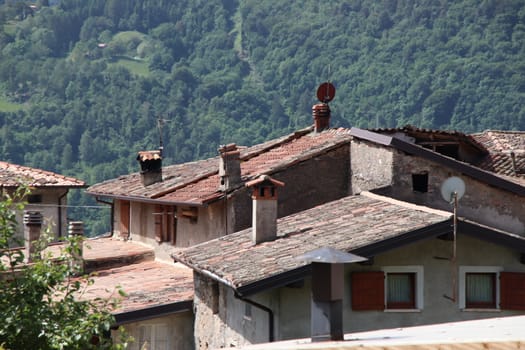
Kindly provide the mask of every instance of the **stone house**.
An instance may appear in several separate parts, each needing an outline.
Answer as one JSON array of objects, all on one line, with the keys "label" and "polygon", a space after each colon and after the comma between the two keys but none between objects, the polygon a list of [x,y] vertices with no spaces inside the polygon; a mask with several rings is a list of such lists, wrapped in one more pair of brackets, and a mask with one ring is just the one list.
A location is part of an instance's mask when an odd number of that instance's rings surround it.
[{"label": "stone house", "polygon": [[[70,189],[78,189],[87,187],[84,181],[44,170],[14,164],[6,162],[0,162],[0,186],[3,195],[8,194],[12,195],[21,185],[29,186],[31,193],[24,199],[27,203],[25,210],[39,212],[42,216],[44,227],[49,228],[56,238],[64,237],[67,233],[68,220],[67,217],[67,195]],[[23,240],[22,212],[18,216],[18,228],[17,237]]]},{"label": "stone house", "polygon": [[[487,142],[487,135],[494,135],[493,131],[473,136],[463,135],[463,142],[457,142],[459,148],[454,157],[428,148],[404,137],[386,135],[356,128],[352,128],[350,132],[353,137],[351,148],[352,193],[358,193],[363,190],[369,190],[408,202],[451,211],[451,205],[442,198],[441,187],[444,181],[451,176],[457,176],[463,178],[467,190],[458,205],[458,215],[483,224],[521,235],[525,235],[525,178],[522,173],[512,171],[513,165],[512,158],[502,152],[501,148],[492,146],[497,142]],[[517,164],[525,164],[524,151],[525,147],[521,146],[521,150],[514,150],[519,156],[514,157],[514,168]],[[525,142],[525,133],[499,132],[498,139],[510,134],[516,136]],[[428,138],[437,133],[443,137],[448,132],[425,131]],[[446,139],[440,141],[449,147],[453,142]],[[462,133],[450,132],[455,138]]]},{"label": "stone house", "polygon": [[[429,208],[362,191],[360,195],[353,195],[278,219],[274,225],[275,236],[258,241],[256,218],[252,228],[175,252],[173,258],[194,269],[195,344],[198,349],[226,347],[273,341],[309,337],[315,330],[313,296],[330,286],[314,287],[311,278],[312,266],[297,258],[319,247],[329,247],[366,257],[369,261],[341,266],[343,291],[339,298],[345,332],[399,327],[520,314],[525,312],[525,267],[522,253],[525,248],[525,237],[485,226],[460,217],[457,222],[455,239],[453,215],[449,212]],[[254,196],[254,201],[266,200],[276,202],[277,198],[260,199]],[[253,214],[271,218],[266,211]]]},{"label": "stone house", "polygon": [[110,180],[89,187],[86,192],[112,204],[113,235],[144,243],[155,248],[157,257],[163,259],[171,259],[169,254],[173,248],[187,247],[247,228],[251,225],[251,201],[244,183],[265,174],[289,184],[283,190],[278,209],[278,217],[287,215],[348,195],[350,190],[349,173],[350,136],[347,129],[335,129],[321,132],[308,128],[272,141],[250,147],[239,147],[234,144],[219,147],[219,157],[177,165],[163,166],[160,151],[139,152],[138,158],[142,171]]},{"label": "stone house", "polygon": [[[228,346],[309,336],[310,267],[292,260],[291,247],[298,247],[297,254],[324,245],[365,255],[369,263],[345,267],[344,329],[356,330],[483,317],[495,313],[506,315],[518,312],[505,301],[508,282],[498,282],[516,275],[512,283],[521,283],[524,224],[524,189],[520,171],[508,172],[509,167],[519,168],[523,155],[516,146],[512,156],[500,147],[508,134],[491,132],[476,135],[412,128],[376,130],[346,129],[328,129],[328,124],[318,122],[314,116],[314,126],[259,145],[244,148],[233,144],[221,146],[217,157],[183,164],[163,166],[161,150],[138,152],[140,171],[88,187],[87,193],[112,206],[112,234],[115,239],[140,243],[152,248],[157,259],[164,260],[174,258],[195,270],[195,318],[185,320],[195,324],[195,346],[199,348]],[[380,275],[400,276],[414,291],[410,307],[393,310],[375,301],[373,310],[361,310],[352,304],[353,276]],[[452,239],[452,205],[441,196],[441,185],[451,176],[462,177],[467,189],[458,206],[457,239]],[[465,281],[479,275],[485,286],[493,285],[489,307],[472,307],[465,293]],[[188,329],[175,321],[169,331],[186,337]],[[451,268],[451,252],[454,245],[458,250],[457,268]],[[275,199],[277,191],[280,199],[269,205],[263,198]],[[317,224],[336,227],[325,233]],[[250,199],[250,194],[264,200],[258,204]],[[268,223],[278,218],[280,223],[273,229]],[[141,325],[139,316],[133,326],[139,332]],[[386,301],[386,286],[378,299]],[[152,314],[146,305],[141,313]],[[254,215],[260,209],[264,220]],[[257,235],[250,227],[260,227]],[[260,253],[267,245],[270,252]],[[253,194],[252,188],[263,189]]]},{"label": "stone house", "polygon": [[[443,198],[441,186],[451,176],[462,177],[467,189],[456,208],[459,216],[457,239],[452,239],[457,248],[471,258],[458,260],[451,277],[443,278],[452,267],[441,268],[436,261],[450,260],[450,256],[421,256],[420,251],[432,252],[435,246],[450,246],[451,224],[449,219],[447,229],[431,236],[433,241],[421,242],[415,250],[395,246],[396,250],[381,250],[381,264],[375,265],[380,256],[374,253],[372,266],[379,270],[362,275],[376,275],[382,271],[383,284],[387,273],[407,274],[409,279],[423,283],[424,270],[428,269],[449,292],[446,296],[453,299],[454,308],[442,306],[443,300],[425,292],[439,289],[423,287],[418,289],[419,300],[430,298],[428,312],[422,313],[417,305],[414,313],[399,312],[385,318],[384,311],[390,315],[391,310],[360,313],[358,319],[363,319],[353,329],[365,329],[485,317],[493,312],[514,314],[513,307],[521,311],[523,306],[510,306],[499,298],[506,295],[509,278],[522,285],[520,273],[524,272],[521,263],[523,251],[525,191],[522,173],[518,171],[522,158],[524,133],[488,132],[475,135],[411,128],[375,132],[353,128],[348,132],[352,137],[350,144],[349,194],[357,194],[369,190],[384,196],[451,213],[453,209],[451,203]],[[307,274],[299,268],[273,275],[274,271],[261,264],[249,271],[243,268],[260,256],[255,247],[253,254],[241,257],[228,249],[227,241],[234,240],[236,236],[228,236],[175,253],[174,258],[195,269],[196,345],[203,348],[308,336],[307,327],[299,330],[307,317],[287,319],[305,309],[304,304],[291,309],[279,309],[283,316],[282,329],[275,325],[276,316],[268,316],[265,322],[256,324],[247,321],[243,310],[255,305],[265,315],[275,314],[275,310],[267,305],[281,307],[290,303],[282,295],[287,295],[293,299],[302,294],[292,288]],[[466,298],[466,281],[479,275],[493,286],[490,307],[473,307]],[[252,290],[243,278],[253,278],[255,270],[266,272],[259,282],[261,290]],[[201,323],[205,329],[214,329],[213,334],[226,334],[222,337],[206,338],[205,332],[198,332]],[[286,239],[291,232],[300,236],[307,225],[300,225],[295,229],[282,233]],[[380,216],[374,218],[393,225],[397,217]],[[278,260],[287,254],[275,248],[277,257],[263,256],[268,260]],[[312,238],[307,235],[297,245],[303,246]],[[239,267],[239,276],[226,269]],[[312,211],[305,211],[309,214],[308,224],[315,216]],[[237,248],[248,244],[240,238]],[[244,296],[254,295],[254,299],[239,300]],[[501,144],[510,145],[513,155]],[[371,242],[382,246],[390,248],[388,244]],[[346,251],[361,252],[343,246]],[[399,245],[412,244],[411,239],[405,242]],[[345,284],[349,290],[351,277]],[[501,142],[510,137],[513,142]],[[305,299],[310,294],[306,286]],[[259,332],[262,326],[269,330]],[[352,312],[345,312],[346,319]],[[502,292],[500,282],[506,288]],[[284,193],[286,186],[279,190]],[[469,247],[477,247],[472,252]]]}]

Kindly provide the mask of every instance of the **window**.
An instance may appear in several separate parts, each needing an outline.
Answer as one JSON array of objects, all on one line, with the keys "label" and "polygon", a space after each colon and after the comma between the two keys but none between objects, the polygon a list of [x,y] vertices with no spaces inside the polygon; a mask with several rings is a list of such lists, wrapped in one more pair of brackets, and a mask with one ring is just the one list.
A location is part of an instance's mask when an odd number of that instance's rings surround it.
[{"label": "window", "polygon": [[428,172],[423,172],[421,173],[416,173],[412,174],[412,181],[413,191],[418,192],[424,193],[428,192]]},{"label": "window", "polygon": [[403,309],[423,309],[423,266],[393,266],[391,267],[384,267],[383,270],[385,274],[385,299],[386,309],[394,310]]},{"label": "window", "polygon": [[168,324],[148,324],[139,326],[139,330],[138,345],[138,349],[159,350],[166,350],[170,349],[169,345],[168,328]]},{"label": "window", "polygon": [[42,203],[42,195],[38,194],[27,195],[27,201],[29,204],[34,203]]},{"label": "window", "polygon": [[177,207],[169,206],[165,206],[157,205],[154,215],[155,225],[155,237],[158,242],[169,242],[172,244],[176,244],[176,227],[177,223],[175,213]]},{"label": "window", "polygon": [[496,308],[496,273],[466,273],[465,278],[465,304],[466,308]]},{"label": "window", "polygon": [[461,309],[498,309],[499,301],[499,285],[498,281],[501,268],[492,266],[459,266],[459,305]]},{"label": "window", "polygon": [[363,272],[352,272],[351,283],[352,310],[415,310],[423,308],[423,266],[393,266],[383,268],[383,271]]},{"label": "window", "polygon": [[387,273],[386,278],[386,305],[387,309],[415,309],[415,273],[393,273]]}]

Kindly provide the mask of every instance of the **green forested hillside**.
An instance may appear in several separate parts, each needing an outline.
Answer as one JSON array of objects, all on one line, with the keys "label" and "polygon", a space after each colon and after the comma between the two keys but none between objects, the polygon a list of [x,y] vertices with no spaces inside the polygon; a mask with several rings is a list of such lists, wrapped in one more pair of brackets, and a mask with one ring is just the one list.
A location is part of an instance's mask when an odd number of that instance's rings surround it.
[{"label": "green forested hillside", "polygon": [[[215,155],[219,144],[231,142],[248,145],[310,125],[317,84],[329,79],[337,86],[337,96],[331,104],[334,126],[389,127],[411,124],[422,127],[453,128],[467,133],[487,129],[525,129],[525,0],[385,0],[381,1],[333,0],[329,2],[260,0],[71,0],[26,2],[14,0],[0,0],[0,159],[77,176],[91,184],[137,170],[135,155],[140,150],[157,148],[159,143],[158,119],[164,119],[162,133],[165,149],[165,164],[171,164]],[[91,200],[74,194],[72,204],[86,204]]]}]

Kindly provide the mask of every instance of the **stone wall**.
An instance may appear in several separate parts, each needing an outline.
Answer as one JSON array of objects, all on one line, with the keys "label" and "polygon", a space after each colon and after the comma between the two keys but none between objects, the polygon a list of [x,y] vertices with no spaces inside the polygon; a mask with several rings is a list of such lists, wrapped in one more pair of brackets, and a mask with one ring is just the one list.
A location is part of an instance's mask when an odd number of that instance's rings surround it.
[{"label": "stone wall", "polygon": [[[194,302],[195,322],[195,349],[210,349],[236,347],[269,341],[269,317],[268,313],[236,297],[232,289],[205,276],[195,272],[194,276],[195,290]],[[255,296],[252,300],[272,308],[277,308],[270,293]]]},{"label": "stone wall", "polygon": [[367,191],[391,185],[393,176],[394,166],[393,154],[394,150],[386,147],[380,147],[371,143],[354,139],[351,144],[351,190],[352,194],[357,194],[363,191]]},{"label": "stone wall", "polygon": [[[389,194],[395,198],[414,203],[449,211],[453,211],[453,206],[441,196],[441,186],[446,179],[452,176],[460,177],[465,183],[466,190],[464,195],[458,202],[458,215],[485,225],[521,235],[525,235],[525,199],[510,192],[488,185],[483,182],[446,168],[436,163],[431,162],[419,157],[406,155],[400,152],[395,152],[393,185]],[[428,191],[423,193],[413,190],[412,181],[412,174],[428,173]]]},{"label": "stone wall", "polygon": [[[381,194],[405,201],[452,212],[453,208],[451,204],[443,199],[441,193],[441,186],[446,179],[452,176],[462,177],[466,185],[465,195],[458,201],[458,215],[483,224],[517,234],[525,235],[525,202],[524,198],[507,191],[494,187],[418,156],[412,156],[388,147],[378,145],[365,141],[353,140],[351,148],[352,180],[352,193],[358,193],[364,190],[376,190]],[[414,190],[413,181],[413,174],[426,174],[428,178],[427,190],[423,192]]]}]

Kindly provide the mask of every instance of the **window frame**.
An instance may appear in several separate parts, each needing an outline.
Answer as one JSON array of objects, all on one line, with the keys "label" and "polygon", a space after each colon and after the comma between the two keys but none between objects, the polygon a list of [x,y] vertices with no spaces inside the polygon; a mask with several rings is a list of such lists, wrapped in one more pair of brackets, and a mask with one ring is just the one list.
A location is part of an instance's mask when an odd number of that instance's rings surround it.
[{"label": "window frame", "polygon": [[[500,310],[500,274],[503,270],[503,268],[499,266],[459,266],[459,282],[458,286],[459,290],[459,308],[466,311],[473,310],[487,311],[492,310]],[[466,278],[467,274],[494,274],[494,281],[493,285],[494,291],[494,304],[489,307],[484,307],[480,304],[472,307],[467,307],[466,292],[467,284]]]},{"label": "window frame", "polygon": [[[424,309],[424,270],[423,266],[417,265],[412,265],[410,266],[390,266],[384,267],[380,270],[385,274],[384,283],[384,303],[385,307],[384,311],[416,311]],[[413,285],[413,296],[414,300],[413,307],[405,307],[400,304],[394,305],[394,307],[389,307],[388,296],[388,274],[413,274],[414,278]]]},{"label": "window frame", "polygon": [[[138,346],[138,349],[142,349],[147,341],[148,348],[157,349],[160,345],[159,343],[165,342],[165,349],[171,349],[170,332],[170,328],[168,322],[163,322],[157,323],[150,323],[140,324],[137,328],[137,338],[134,345]],[[166,338],[161,340],[161,328],[165,328],[166,334]],[[142,330],[149,335],[142,336]]]}]

